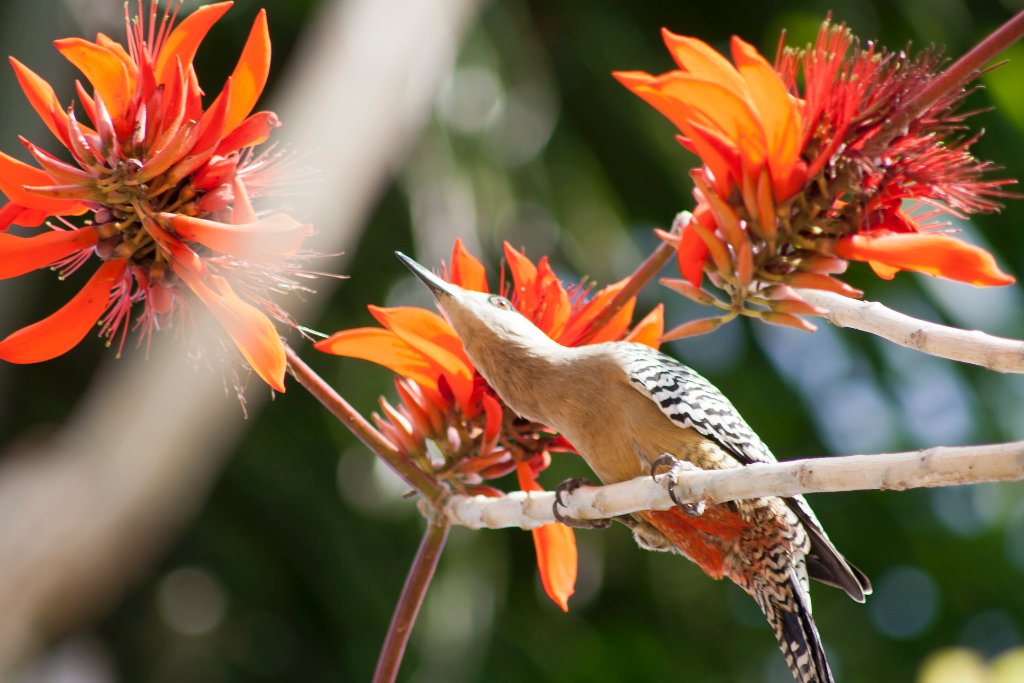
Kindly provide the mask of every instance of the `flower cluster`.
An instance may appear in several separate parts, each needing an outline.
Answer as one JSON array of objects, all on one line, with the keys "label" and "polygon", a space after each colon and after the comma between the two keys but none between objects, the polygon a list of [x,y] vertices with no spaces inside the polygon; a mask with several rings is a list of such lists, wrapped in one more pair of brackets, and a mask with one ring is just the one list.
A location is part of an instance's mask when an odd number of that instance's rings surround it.
[{"label": "flower cluster", "polygon": [[[396,384],[400,400],[397,407],[380,398],[381,413],[374,416],[379,430],[422,469],[444,480],[460,493],[499,496],[503,493],[483,482],[515,472],[521,490],[541,490],[535,479],[551,462],[550,450],[572,451],[571,445],[543,425],[530,422],[511,413],[470,362],[455,331],[439,314],[415,307],[387,308],[369,307],[381,326],[340,331],[316,345],[319,350],[338,355],[359,358],[381,364],[399,375]],[[624,339],[655,346],[663,330],[660,306],[630,330],[635,300],[630,300],[604,324],[594,324],[625,282],[603,288],[589,297],[586,286],[563,287],[545,257],[536,264],[506,243],[504,252],[513,283],[498,286],[519,311],[555,340],[569,346]],[[548,595],[565,610],[575,581],[576,553],[572,531],[560,524],[549,524],[533,531],[542,581]],[[456,240],[445,279],[469,290],[490,292],[484,267]]]},{"label": "flower cluster", "polygon": [[[259,12],[235,69],[220,92],[206,107],[192,61],[204,37],[233,3],[205,5],[175,25],[180,2],[160,14],[155,0],[146,12],[140,0],[137,18],[126,17],[127,47],[100,33],[94,42],[72,37],[56,41],[56,49],[84,75],[91,89],[76,83],[77,103],[87,120],[80,121],[74,106],[63,108],[51,85],[19,61],[10,59],[19,83],[33,108],[71,158],[66,160],[22,139],[38,168],[0,152],[0,189],[8,200],[0,209],[0,278],[11,278],[49,265],[67,276],[95,256],[102,264],[77,295],[50,317],[17,331],[0,341],[0,360],[27,364],[50,359],[74,347],[98,321],[108,344],[120,335],[119,350],[133,323],[144,339],[175,318],[191,318],[190,307],[196,299],[209,309],[246,362],[273,389],[284,392],[285,353],[271,317],[287,321],[287,316],[269,300],[270,293],[297,289],[294,260],[311,228],[284,214],[258,216],[251,201],[268,185],[276,156],[253,152],[279,123],[272,111],[251,113],[267,81],[271,49],[265,11]],[[29,235],[10,233],[9,225],[36,228],[46,228]],[[66,218],[92,214],[81,226]]]},{"label": "flower cluster", "polygon": [[[702,166],[692,171],[697,202],[693,220],[673,239],[684,279],[668,281],[668,286],[701,303],[714,304],[728,312],[724,316],[689,324],[669,333],[670,337],[705,332],[740,313],[803,328],[812,327],[794,314],[821,314],[799,297],[796,288],[824,289],[856,297],[859,292],[833,276],[844,272],[848,260],[866,261],[884,279],[901,270],[917,271],[981,286],[1012,284],[1013,278],[1000,271],[990,254],[951,235],[937,218],[995,210],[1010,181],[985,178],[992,165],[975,159],[969,150],[976,137],[962,132],[965,114],[956,111],[966,92],[961,83],[935,101],[915,108],[914,98],[939,76],[940,53],[929,49],[914,57],[859,44],[846,27],[825,22],[813,47],[781,50],[774,66],[738,37],[731,39],[733,64],[701,40],[663,32],[664,40],[679,69],[656,76],[641,72],[617,72],[617,79],[668,118],[682,132],[679,142],[699,156]],[[704,271],[729,298],[724,302],[701,289]]]}]

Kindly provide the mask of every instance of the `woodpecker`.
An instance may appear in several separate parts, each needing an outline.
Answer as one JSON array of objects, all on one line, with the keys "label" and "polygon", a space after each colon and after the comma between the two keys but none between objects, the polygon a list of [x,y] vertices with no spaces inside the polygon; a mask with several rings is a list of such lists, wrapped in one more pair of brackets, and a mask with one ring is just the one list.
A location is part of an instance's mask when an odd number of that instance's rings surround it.
[{"label": "woodpecker", "polygon": [[[468,357],[505,403],[520,416],[552,427],[568,440],[605,485],[645,475],[668,462],[672,476],[687,468],[724,469],[777,460],[722,393],[691,368],[647,346],[623,341],[568,348],[554,341],[517,311],[506,297],[466,290],[443,280],[399,251],[395,254],[431,290],[439,306],[462,341]],[[719,504],[682,506],[664,511],[644,511],[621,520],[631,527],[638,544],[649,550],[671,550],[688,558],[714,579],[729,578],[752,596],[767,618],[794,678],[800,683],[833,683],[833,679],[811,611],[808,578],[840,588],[860,603],[872,589],[866,576],[839,554],[804,498],[798,497],[770,497]]]}]

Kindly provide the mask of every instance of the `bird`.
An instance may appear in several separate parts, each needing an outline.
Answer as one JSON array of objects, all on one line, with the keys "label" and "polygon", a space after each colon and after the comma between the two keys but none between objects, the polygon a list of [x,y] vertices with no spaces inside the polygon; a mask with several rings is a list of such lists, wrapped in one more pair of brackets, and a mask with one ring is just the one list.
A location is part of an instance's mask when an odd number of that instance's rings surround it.
[{"label": "bird", "polygon": [[[522,417],[551,427],[568,440],[604,485],[651,474],[667,464],[671,478],[688,469],[716,470],[777,461],[773,454],[723,394],[695,370],[651,347],[622,340],[569,348],[556,342],[520,313],[505,296],[466,290],[441,278],[403,253],[395,255],[427,286],[479,372],[509,408]],[[715,504],[686,504],[663,511],[644,511],[619,519],[632,529],[637,543],[647,550],[670,551],[687,557],[714,579],[728,578],[753,597],[769,623],[794,679],[799,683],[833,683],[834,679],[810,608],[809,578],[842,589],[855,601],[864,602],[872,587],[867,577],[840,554],[803,497],[768,497]],[[569,480],[559,487],[560,493],[579,485],[579,480]]]}]

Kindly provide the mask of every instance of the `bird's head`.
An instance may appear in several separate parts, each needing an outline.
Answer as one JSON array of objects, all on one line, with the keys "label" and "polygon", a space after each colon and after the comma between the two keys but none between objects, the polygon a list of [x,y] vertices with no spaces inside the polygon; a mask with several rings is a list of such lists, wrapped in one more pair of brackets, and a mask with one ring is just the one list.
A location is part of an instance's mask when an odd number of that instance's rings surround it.
[{"label": "bird's head", "polygon": [[536,350],[540,352],[549,351],[554,347],[560,347],[532,322],[517,311],[508,299],[500,295],[471,291],[445,281],[417,262],[400,252],[395,255],[430,289],[443,313],[462,341],[471,360],[482,370],[489,364],[487,356],[493,356],[495,351],[513,352]]}]

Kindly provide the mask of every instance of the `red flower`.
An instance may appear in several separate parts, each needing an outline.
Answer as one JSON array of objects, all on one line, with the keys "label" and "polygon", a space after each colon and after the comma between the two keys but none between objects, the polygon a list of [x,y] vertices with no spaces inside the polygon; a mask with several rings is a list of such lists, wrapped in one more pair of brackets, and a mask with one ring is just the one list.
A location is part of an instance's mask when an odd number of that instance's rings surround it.
[{"label": "red flower", "polygon": [[[456,489],[469,494],[502,495],[498,490],[482,485],[482,481],[516,472],[521,490],[542,490],[535,477],[550,464],[549,450],[571,450],[571,446],[544,426],[526,422],[509,413],[466,356],[457,334],[439,314],[413,307],[387,309],[370,306],[371,313],[383,326],[340,331],[315,346],[331,354],[366,359],[389,368],[402,378],[396,382],[401,400],[396,408],[381,398],[382,416],[373,416],[382,433],[423,467],[447,479]],[[500,287],[519,311],[561,344],[572,345],[624,339],[655,346],[663,330],[660,306],[629,331],[635,301],[631,300],[607,323],[592,331],[592,323],[624,283],[608,286],[587,299],[585,287],[563,287],[544,257],[536,264],[506,243],[505,254],[513,284]],[[576,571],[576,549],[572,530],[560,524],[549,524],[533,531],[541,578],[547,595],[564,609],[573,590]],[[483,265],[455,241],[447,280],[474,291],[490,291]],[[432,440],[444,457],[440,465],[429,459],[425,441]]]},{"label": "red flower", "polygon": [[[680,272],[690,284],[699,289],[705,268],[716,276],[715,284],[730,294],[731,302],[714,302],[734,315],[740,312],[787,324],[807,325],[789,313],[814,313],[790,289],[776,286],[822,288],[849,294],[858,294],[831,276],[843,271],[844,259],[868,261],[881,276],[890,277],[900,269],[913,270],[977,285],[1012,284],[988,253],[947,234],[936,234],[935,215],[945,212],[960,217],[973,212],[994,210],[1009,181],[984,178],[991,165],[974,159],[969,149],[976,137],[956,138],[965,116],[955,111],[964,93],[962,86],[916,116],[904,115],[905,104],[937,76],[939,53],[929,50],[914,58],[860,46],[845,27],[824,23],[815,45],[802,50],[782,50],[775,68],[740,38],[732,37],[732,64],[702,41],[662,31],[665,42],[679,69],[657,76],[639,72],[617,72],[615,77],[672,121],[681,130],[680,142],[700,157],[702,167],[693,171],[698,203],[693,219],[674,240],[678,248]],[[903,210],[905,202],[934,208],[930,213]],[[801,94],[797,86],[800,74],[805,85]],[[891,123],[908,119],[901,128]],[[769,311],[748,308],[751,303]]]},{"label": "red flower", "polygon": [[[73,106],[65,110],[50,85],[13,57],[10,62],[29,102],[73,160],[69,163],[23,139],[38,168],[0,153],[0,189],[9,201],[0,209],[0,232],[13,224],[35,229],[51,217],[60,221],[28,236],[0,233],[0,277],[8,278],[51,265],[69,275],[95,254],[103,264],[81,292],[55,314],[0,341],[0,359],[21,364],[48,360],[73,348],[99,319],[102,334],[109,339],[120,333],[122,348],[134,304],[143,304],[136,325],[145,337],[166,320],[184,315],[194,298],[208,307],[251,368],[275,390],[284,391],[285,349],[268,315],[284,315],[266,302],[265,293],[296,287],[286,274],[310,227],[282,214],[259,217],[251,203],[272,159],[252,152],[279,123],[273,112],[250,113],[264,88],[269,70],[270,44],[265,11],[259,13],[232,76],[206,108],[192,61],[207,32],[233,3],[225,2],[204,6],[174,26],[180,3],[158,20],[156,0],[145,17],[140,1],[139,18],[126,17],[127,49],[101,33],[94,42],[73,37],[56,41],[57,50],[83,73],[92,91],[77,83],[78,103],[88,120],[80,123]],[[79,228],[63,218],[92,212],[92,221]]]}]

